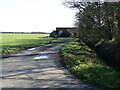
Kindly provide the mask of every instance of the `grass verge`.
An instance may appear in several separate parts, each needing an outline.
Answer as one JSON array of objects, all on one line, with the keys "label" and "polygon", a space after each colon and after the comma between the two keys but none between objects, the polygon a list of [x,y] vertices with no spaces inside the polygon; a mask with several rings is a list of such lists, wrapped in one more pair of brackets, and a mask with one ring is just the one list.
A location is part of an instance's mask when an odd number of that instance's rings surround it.
[{"label": "grass verge", "polygon": [[63,47],[60,52],[63,59],[62,62],[67,69],[71,72],[75,74],[78,78],[83,79],[83,81],[92,83],[92,84],[101,86],[105,88],[111,89],[120,90],[120,72],[118,72],[114,69],[106,65],[96,54],[96,53],[83,43],[81,40],[76,39],[74,40]]}]

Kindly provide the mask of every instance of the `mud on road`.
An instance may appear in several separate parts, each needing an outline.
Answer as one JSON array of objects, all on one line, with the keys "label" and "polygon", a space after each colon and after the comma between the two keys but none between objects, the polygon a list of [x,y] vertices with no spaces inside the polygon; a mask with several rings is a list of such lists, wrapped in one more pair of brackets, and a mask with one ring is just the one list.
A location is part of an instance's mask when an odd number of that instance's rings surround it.
[{"label": "mud on road", "polygon": [[2,75],[0,76],[2,79],[2,88],[84,88],[92,90],[102,90],[90,84],[88,84],[78,80],[63,67],[62,66],[60,63],[61,57],[60,59],[59,51],[62,47],[63,46],[70,41],[69,39],[65,39],[62,41],[60,41],[56,43],[48,44],[43,46],[32,48],[12,54],[9,56],[3,57],[2,62]]}]

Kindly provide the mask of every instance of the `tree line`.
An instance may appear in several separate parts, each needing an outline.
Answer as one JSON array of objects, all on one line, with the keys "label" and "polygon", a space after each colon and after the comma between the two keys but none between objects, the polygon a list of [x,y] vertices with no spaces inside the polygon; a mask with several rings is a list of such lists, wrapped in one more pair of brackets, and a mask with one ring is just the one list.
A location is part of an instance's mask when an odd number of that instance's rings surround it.
[{"label": "tree line", "polygon": [[2,32],[0,33],[4,33],[17,34],[50,34],[46,32]]},{"label": "tree line", "polygon": [[70,8],[75,8],[79,11],[76,14],[76,20],[75,24],[76,28],[76,32],[78,33],[78,37],[84,41],[88,46],[95,50],[98,54],[107,64],[112,66],[117,69],[120,69],[120,2],[102,2],[104,1],[98,2],[82,2],[76,1],[72,0],[74,1],[67,1],[63,3]]}]

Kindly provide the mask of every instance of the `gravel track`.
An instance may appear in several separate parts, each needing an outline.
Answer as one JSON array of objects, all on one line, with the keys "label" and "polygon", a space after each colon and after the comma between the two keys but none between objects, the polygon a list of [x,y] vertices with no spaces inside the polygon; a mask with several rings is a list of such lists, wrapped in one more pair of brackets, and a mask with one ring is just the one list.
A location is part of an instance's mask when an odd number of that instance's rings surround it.
[{"label": "gravel track", "polygon": [[79,88],[89,90],[103,90],[99,88],[87,83],[85,83],[76,79],[76,78],[65,69],[64,68],[60,63],[60,58],[59,51],[61,48],[63,46],[70,41],[69,39],[65,39],[62,41],[60,41],[56,43],[49,44],[42,46],[21,51],[11,55],[3,57],[2,62],[2,75],[0,76],[2,79],[2,88]]}]

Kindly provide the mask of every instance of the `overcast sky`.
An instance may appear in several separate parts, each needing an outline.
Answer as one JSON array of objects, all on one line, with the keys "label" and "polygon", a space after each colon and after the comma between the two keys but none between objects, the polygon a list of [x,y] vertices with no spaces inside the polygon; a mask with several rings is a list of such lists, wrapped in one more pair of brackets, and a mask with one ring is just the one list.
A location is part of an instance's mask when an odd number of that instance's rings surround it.
[{"label": "overcast sky", "polygon": [[54,30],[55,30],[56,27],[68,27],[73,26],[74,22],[75,15],[75,11],[70,9],[66,7],[62,4],[62,0],[0,0],[0,31],[3,32],[10,32],[8,31],[15,32],[22,32],[35,31],[46,32],[50,32]]}]

